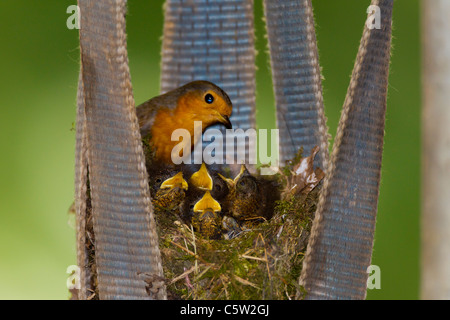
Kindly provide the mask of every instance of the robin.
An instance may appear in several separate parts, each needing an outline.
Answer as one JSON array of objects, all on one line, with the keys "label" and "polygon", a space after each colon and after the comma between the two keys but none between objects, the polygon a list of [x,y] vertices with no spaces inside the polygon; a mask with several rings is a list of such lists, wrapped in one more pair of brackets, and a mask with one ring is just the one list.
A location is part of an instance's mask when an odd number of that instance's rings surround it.
[{"label": "robin", "polygon": [[176,129],[185,129],[191,134],[190,145],[190,150],[194,145],[194,121],[201,121],[202,125],[202,133],[208,127],[214,124],[220,123],[230,130],[232,126],[229,118],[232,112],[232,104],[230,99],[224,91],[213,83],[205,81],[194,81],[164,94],[151,99],[138,106],[136,110],[142,138],[149,144],[154,152],[154,159],[166,163],[172,163],[171,157],[173,148],[181,142],[171,140],[172,134]]},{"label": "robin", "polygon": [[189,183],[192,189],[197,188],[201,190],[210,190],[213,198],[217,200],[221,204],[222,208],[222,213],[224,212],[224,208],[223,203],[229,192],[229,188],[228,183],[224,180],[225,178],[219,173],[218,168],[209,170],[203,162],[201,166],[197,172],[193,173],[190,179],[189,178]]},{"label": "robin", "polygon": [[236,219],[239,223],[241,225],[245,227],[252,227],[255,223],[270,219],[273,214],[274,202],[279,199],[278,191],[272,181],[260,177],[256,177],[251,174],[244,165],[242,165],[239,173],[233,180],[222,176],[220,177],[226,182],[230,189],[227,199],[230,215]]},{"label": "robin", "polygon": [[[220,203],[222,209],[221,213],[225,215],[228,211],[228,202],[226,201],[229,190],[227,183],[220,177],[221,175],[218,171],[213,168],[211,172],[203,162],[198,171],[194,172],[188,180],[189,187],[186,193],[186,196],[181,207],[181,214],[184,220],[188,223],[191,221],[193,213],[193,207],[204,195],[206,191],[210,191],[211,196]],[[190,169],[187,167],[186,171]]]},{"label": "robin", "polygon": [[222,216],[220,215],[221,207],[219,203],[211,196],[210,191],[206,191],[203,196],[194,206],[193,210],[193,214],[191,223],[195,230],[201,234],[204,237],[208,239],[220,239],[222,235]]},{"label": "robin", "polygon": [[228,196],[230,192],[230,187],[229,183],[226,182],[221,174],[217,171],[212,171],[213,186],[211,191],[211,195],[221,204],[222,212],[221,210],[222,215],[228,215],[230,205],[228,201]]},{"label": "robin", "polygon": [[232,205],[231,210],[232,216],[241,221],[250,219],[255,218],[260,216],[261,199],[261,195],[256,178],[251,175],[248,171],[244,165],[242,165],[241,170],[237,177],[234,180],[234,188]]}]

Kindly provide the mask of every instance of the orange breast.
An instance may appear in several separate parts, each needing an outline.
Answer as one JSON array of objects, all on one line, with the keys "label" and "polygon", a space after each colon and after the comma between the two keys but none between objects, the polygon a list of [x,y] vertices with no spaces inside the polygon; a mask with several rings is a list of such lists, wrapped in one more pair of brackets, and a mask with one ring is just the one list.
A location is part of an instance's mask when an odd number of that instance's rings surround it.
[{"label": "orange breast", "polygon": [[[193,147],[193,122],[188,115],[184,116],[179,114],[174,115],[174,112],[168,109],[161,109],[156,116],[151,131],[151,143],[155,151],[155,157],[159,160],[168,163],[172,162],[171,155],[173,149],[177,144],[183,143],[183,148],[186,143],[191,144],[190,149]],[[191,136],[191,141],[171,141],[172,133],[177,129],[184,129],[188,130]],[[183,155],[181,151],[180,156]]]},{"label": "orange breast", "polygon": [[[190,144],[190,150],[192,150],[194,143],[194,121],[202,121],[202,134],[205,129],[216,121],[210,112],[206,112],[196,103],[196,99],[187,94],[178,99],[176,109],[161,108],[156,115],[154,121],[151,131],[152,138],[151,142],[155,151],[156,159],[169,163],[171,162],[171,154],[174,147],[181,143]],[[192,138],[182,142],[170,140],[175,129],[184,129],[188,131],[191,137]],[[184,147],[187,145],[181,145]]]}]

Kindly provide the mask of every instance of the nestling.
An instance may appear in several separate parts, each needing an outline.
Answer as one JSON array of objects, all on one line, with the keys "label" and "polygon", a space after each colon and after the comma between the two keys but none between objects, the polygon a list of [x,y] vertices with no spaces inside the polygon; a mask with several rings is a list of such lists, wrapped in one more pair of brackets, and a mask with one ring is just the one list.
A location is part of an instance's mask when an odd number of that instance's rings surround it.
[{"label": "nestling", "polygon": [[175,174],[172,170],[165,168],[151,175],[150,180],[150,189],[152,198],[152,202],[156,211],[156,212],[177,210],[185,197],[185,193],[188,188],[188,183],[184,180],[182,170]]},{"label": "nestling", "polygon": [[255,177],[246,169],[245,165],[242,165],[240,172],[233,180],[220,175],[223,181],[227,183],[229,190],[225,203],[229,206],[229,214],[236,219],[241,226],[250,227],[255,224],[271,218],[273,211],[275,201],[279,199],[279,193],[273,181],[260,177]]},{"label": "nestling", "polygon": [[208,239],[218,239],[221,237],[222,225],[222,216],[220,215],[221,207],[219,203],[211,196],[210,191],[206,191],[201,199],[195,204],[193,209],[194,213],[192,219],[192,226],[204,237]]}]

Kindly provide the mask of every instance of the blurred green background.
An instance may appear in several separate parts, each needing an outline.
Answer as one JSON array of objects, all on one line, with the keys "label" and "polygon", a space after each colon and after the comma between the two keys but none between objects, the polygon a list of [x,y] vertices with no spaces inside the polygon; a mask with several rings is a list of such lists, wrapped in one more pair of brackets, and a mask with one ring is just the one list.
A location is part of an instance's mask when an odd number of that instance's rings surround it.
[{"label": "blurred green background", "polygon": [[[76,89],[79,65],[78,31],[66,29],[67,6],[76,4],[76,0],[0,0],[0,69],[3,75],[0,79],[0,151],[0,299],[67,299],[66,268],[76,262],[74,223],[67,213],[73,197]],[[396,0],[394,11],[394,33],[380,199],[374,250],[372,263],[381,267],[381,290],[368,290],[368,299],[415,299],[419,298],[420,130],[420,44],[418,0]],[[323,71],[324,100],[330,132],[334,137],[358,47],[369,1],[353,0],[313,0],[316,19],[320,61]],[[129,0],[129,11],[127,23],[129,59],[136,103],[140,103],[159,93],[159,68],[163,13],[161,0]],[[262,19],[262,0],[255,0],[255,16],[258,57],[257,88],[258,128],[274,128],[274,106],[267,52],[267,46]]]}]

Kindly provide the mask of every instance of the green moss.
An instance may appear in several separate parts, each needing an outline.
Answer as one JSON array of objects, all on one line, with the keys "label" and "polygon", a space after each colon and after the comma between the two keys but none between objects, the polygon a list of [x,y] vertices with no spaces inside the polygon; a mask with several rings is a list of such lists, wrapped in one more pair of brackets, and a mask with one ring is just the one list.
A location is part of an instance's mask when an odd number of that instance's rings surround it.
[{"label": "green moss", "polygon": [[301,273],[303,260],[319,193],[317,188],[307,195],[302,195],[285,200],[278,201],[272,218],[235,238],[227,240],[205,240],[188,226],[178,221],[174,223],[164,223],[168,219],[162,215],[155,215],[160,226],[160,244],[165,275],[168,280],[168,290],[171,298],[195,299],[293,299],[298,292],[305,292],[298,284],[298,279]]},{"label": "green moss", "polygon": [[[294,299],[298,292],[305,292],[298,284],[319,192],[316,187],[308,194],[299,194],[276,202],[269,220],[259,224],[231,239],[211,240],[203,238],[185,221],[181,220],[178,208],[170,210],[155,205],[154,209],[165,278],[167,279],[168,298],[173,299],[286,299]],[[278,190],[265,190],[267,199],[275,194],[283,194],[287,180],[292,174],[293,167],[302,157],[303,150],[301,148],[293,160],[287,162],[281,173],[269,178],[277,181],[267,185],[277,186]],[[148,170],[154,170],[151,164],[154,153],[145,138],[143,144]],[[229,177],[231,173],[223,171],[222,174]]]},{"label": "green moss", "polygon": [[[202,237],[180,219],[178,208],[170,210],[154,204],[154,212],[163,264],[164,275],[167,280],[168,299],[243,299],[294,299],[299,293],[304,295],[305,291],[298,283],[304,257],[320,189],[316,187],[308,194],[299,194],[276,202],[270,219],[254,226],[233,239],[209,240]],[[98,300],[94,240],[90,202],[88,201],[86,230],[91,286],[95,291],[91,298]],[[289,162],[282,173],[270,178],[277,180],[280,194],[286,183],[286,178],[290,176],[294,165],[301,159],[302,148],[293,161]],[[150,166],[154,155],[150,145],[143,139],[144,152],[148,166]],[[90,200],[89,187],[87,195]]]}]

